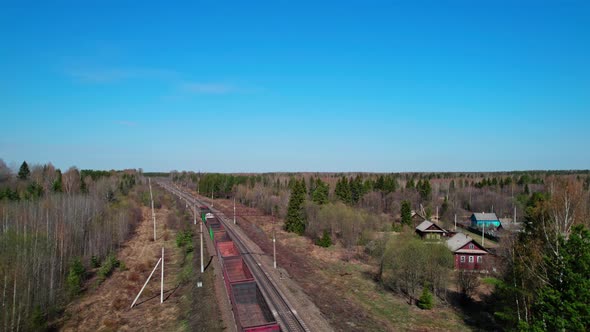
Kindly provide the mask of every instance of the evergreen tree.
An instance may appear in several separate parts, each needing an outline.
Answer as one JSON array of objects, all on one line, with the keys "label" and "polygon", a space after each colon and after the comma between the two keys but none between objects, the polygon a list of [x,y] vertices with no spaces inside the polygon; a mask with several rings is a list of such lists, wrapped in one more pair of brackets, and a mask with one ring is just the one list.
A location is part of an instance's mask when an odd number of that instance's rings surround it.
[{"label": "evergreen tree", "polygon": [[420,180],[418,183],[417,188],[421,197],[422,201],[427,201],[431,199],[432,188],[431,187],[429,180],[425,179],[423,180],[425,181]]},{"label": "evergreen tree", "polygon": [[340,200],[346,204],[348,204],[352,203],[352,195],[350,186],[349,182],[347,178],[343,176],[337,183],[335,190],[335,194]]},{"label": "evergreen tree", "polygon": [[61,192],[63,191],[62,174],[60,170],[58,170],[60,169],[56,170],[56,178],[53,183],[52,186],[52,190],[55,192]]},{"label": "evergreen tree", "polygon": [[357,204],[364,194],[363,182],[359,174],[354,179],[350,181],[351,200],[352,204]]},{"label": "evergreen tree", "polygon": [[318,178],[315,185],[315,189],[312,194],[312,201],[318,205],[322,205],[328,203],[329,189],[329,185]]},{"label": "evergreen tree", "polygon": [[319,246],[324,247],[326,248],[331,246],[332,245],[332,241],[329,233],[326,229],[325,231],[324,229],[322,237],[316,241],[316,244]]},{"label": "evergreen tree", "polygon": [[411,225],[412,221],[411,210],[411,206],[409,201],[405,200],[403,200],[401,206],[401,218],[402,224]]},{"label": "evergreen tree", "polygon": [[41,197],[43,194],[43,187],[36,182],[33,181],[33,182],[28,185],[25,194],[25,198],[28,199],[35,199]]},{"label": "evergreen tree", "polygon": [[24,160],[20,167],[18,174],[18,178],[21,180],[27,180],[30,174],[30,171],[27,163]]},{"label": "evergreen tree", "polygon": [[385,180],[383,175],[380,175],[375,183],[374,188],[376,190],[380,190],[380,191],[384,190],[385,184]]},{"label": "evergreen tree", "polygon": [[295,181],[293,185],[287,211],[287,215],[285,223],[285,230],[289,232],[293,232],[299,235],[303,234],[305,230],[305,223],[303,209],[303,204],[305,200],[306,192],[304,181],[303,179],[300,181]]},{"label": "evergreen tree", "polygon": [[[317,187],[317,182],[312,175],[309,179],[308,194],[311,198],[313,195],[313,194]],[[320,180],[319,176],[317,180]]]},{"label": "evergreen tree", "polygon": [[307,186],[304,178],[302,178],[300,182],[301,189],[303,192],[304,198],[307,198],[308,193],[307,188]]},{"label": "evergreen tree", "polygon": [[590,277],[590,233],[588,229],[580,225],[575,227],[567,240],[561,237],[560,241],[563,248],[557,260],[546,257],[546,261],[548,268],[548,282],[540,289],[538,298],[533,307],[534,317],[532,325],[532,330],[547,331],[590,331]]},{"label": "evergreen tree", "polygon": [[412,189],[416,187],[415,183],[413,178],[409,178],[411,179],[406,183],[406,189]]},{"label": "evergreen tree", "polygon": [[0,200],[6,199],[10,201],[18,201],[20,198],[18,192],[15,190],[10,189],[12,188],[7,187],[1,190],[0,191]]},{"label": "evergreen tree", "polygon": [[385,178],[384,182],[382,191],[383,190],[386,194],[393,192],[395,192],[397,189],[398,185],[397,181],[393,175],[389,175]]},{"label": "evergreen tree", "polygon": [[420,309],[429,310],[433,308],[434,302],[432,293],[427,289],[429,288],[425,286],[421,295],[419,299],[418,300],[417,305]]}]

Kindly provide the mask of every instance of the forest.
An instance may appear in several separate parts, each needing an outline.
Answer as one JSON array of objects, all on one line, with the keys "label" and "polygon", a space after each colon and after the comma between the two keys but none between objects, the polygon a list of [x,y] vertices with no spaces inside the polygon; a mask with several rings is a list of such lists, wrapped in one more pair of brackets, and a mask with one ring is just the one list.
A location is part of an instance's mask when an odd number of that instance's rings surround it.
[{"label": "forest", "polygon": [[112,254],[129,236],[142,216],[137,204],[138,184],[141,174],[134,170],[112,171],[78,170],[75,166],[63,172],[50,164],[40,165],[29,165],[25,161],[15,173],[0,159],[0,260],[0,289],[2,296],[0,315],[0,329],[14,331],[45,330],[50,322],[60,316],[68,302],[82,292],[90,267],[100,267],[97,273],[106,277],[118,264]]},{"label": "forest", "polygon": [[[480,296],[476,307],[489,312],[473,318],[478,329],[533,331],[559,330],[584,331],[590,329],[590,232],[590,172],[585,171],[543,171],[476,173],[399,173],[381,174],[359,173],[301,173],[219,174],[172,172],[170,178],[212,198],[235,198],[238,202],[284,219],[284,230],[311,238],[319,246],[330,246],[336,243],[349,251],[351,255],[369,255],[379,267],[374,279],[386,288],[407,298],[408,303],[420,306],[433,294],[441,301],[450,302],[448,290],[452,279],[466,306],[470,303],[478,285],[485,283],[493,287],[493,293]],[[494,273],[478,276],[453,270],[453,259],[449,250],[436,250],[415,238],[413,217],[416,211],[428,219],[434,219],[447,229],[454,229],[454,218],[465,224],[472,212],[495,212],[506,226],[514,226],[512,231],[498,230],[502,235],[492,252],[498,263]]]},{"label": "forest", "polygon": [[[5,330],[44,330],[63,313],[65,306],[83,292],[91,269],[99,267],[105,277],[119,264],[112,255],[130,235],[141,218],[140,205],[148,205],[149,195],[145,188],[146,176],[167,177],[209,198],[234,199],[239,203],[284,220],[284,230],[308,238],[321,248],[337,246],[346,252],[346,259],[364,259],[375,265],[375,272],[371,277],[380,287],[406,299],[408,304],[427,310],[439,303],[467,306],[476,302],[474,295],[478,286],[485,283],[494,288],[491,293],[478,296],[477,307],[489,314],[470,317],[478,329],[532,331],[561,330],[582,331],[590,329],[590,230],[590,171],[545,171],[478,173],[289,173],[233,174],[180,172],[143,174],[141,170],[108,171],[69,169],[64,172],[50,164],[32,165],[23,162],[17,170],[10,169],[0,160],[0,271],[0,290],[2,294],[0,327]],[[492,251],[498,263],[494,272],[480,276],[453,271],[453,258],[449,250],[440,250],[418,239],[414,232],[417,215],[434,220],[447,229],[454,229],[454,217],[466,224],[471,212],[495,212],[506,225],[517,225],[519,231],[504,231]],[[463,301],[456,304],[453,288],[458,291]]]}]

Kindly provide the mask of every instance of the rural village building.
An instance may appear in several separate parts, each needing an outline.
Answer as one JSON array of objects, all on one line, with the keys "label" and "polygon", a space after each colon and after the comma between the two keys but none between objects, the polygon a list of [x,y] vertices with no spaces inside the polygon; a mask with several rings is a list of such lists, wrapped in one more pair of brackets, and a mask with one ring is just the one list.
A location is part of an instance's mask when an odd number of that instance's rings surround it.
[{"label": "rural village building", "polygon": [[450,249],[454,256],[454,263],[455,269],[461,270],[484,271],[488,270],[489,263],[488,260],[490,260],[489,251],[482,246],[470,237],[462,233],[458,233],[447,240],[447,247]]},{"label": "rural village building", "polygon": [[502,225],[499,219],[495,213],[485,213],[473,213],[470,218],[471,222],[471,227],[476,228],[483,228],[481,227],[490,228],[497,228]]},{"label": "rural village building", "polygon": [[418,225],[415,229],[416,233],[423,239],[430,240],[440,240],[442,237],[447,236],[448,232],[436,224],[424,219],[424,221]]}]

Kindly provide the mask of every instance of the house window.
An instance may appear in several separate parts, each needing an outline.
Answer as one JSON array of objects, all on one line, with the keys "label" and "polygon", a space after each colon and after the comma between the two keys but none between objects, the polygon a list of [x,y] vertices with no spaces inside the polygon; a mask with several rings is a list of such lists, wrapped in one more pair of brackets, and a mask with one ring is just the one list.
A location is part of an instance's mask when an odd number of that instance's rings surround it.
[{"label": "house window", "polygon": [[460,257],[460,262],[463,263],[465,262],[465,257],[466,256],[462,255]]},{"label": "house window", "polygon": [[469,249],[474,249],[474,245],[472,243],[470,244],[469,245]]},{"label": "house window", "polygon": [[482,261],[482,256],[477,256],[477,263],[481,263]]},{"label": "house window", "polygon": [[474,261],[474,256],[469,256],[469,263],[473,263]]}]

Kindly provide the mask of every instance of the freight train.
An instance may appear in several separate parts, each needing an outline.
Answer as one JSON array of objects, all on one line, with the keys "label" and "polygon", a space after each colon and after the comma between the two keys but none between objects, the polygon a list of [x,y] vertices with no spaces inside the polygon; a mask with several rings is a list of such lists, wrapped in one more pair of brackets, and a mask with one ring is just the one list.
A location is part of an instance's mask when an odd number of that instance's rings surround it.
[{"label": "freight train", "polygon": [[210,235],[214,243],[217,255],[222,266],[224,282],[232,307],[238,331],[251,332],[277,332],[281,330],[266,301],[262,294],[258,285],[252,274],[231,237],[217,217],[205,206],[200,207],[202,220],[207,226]]}]

